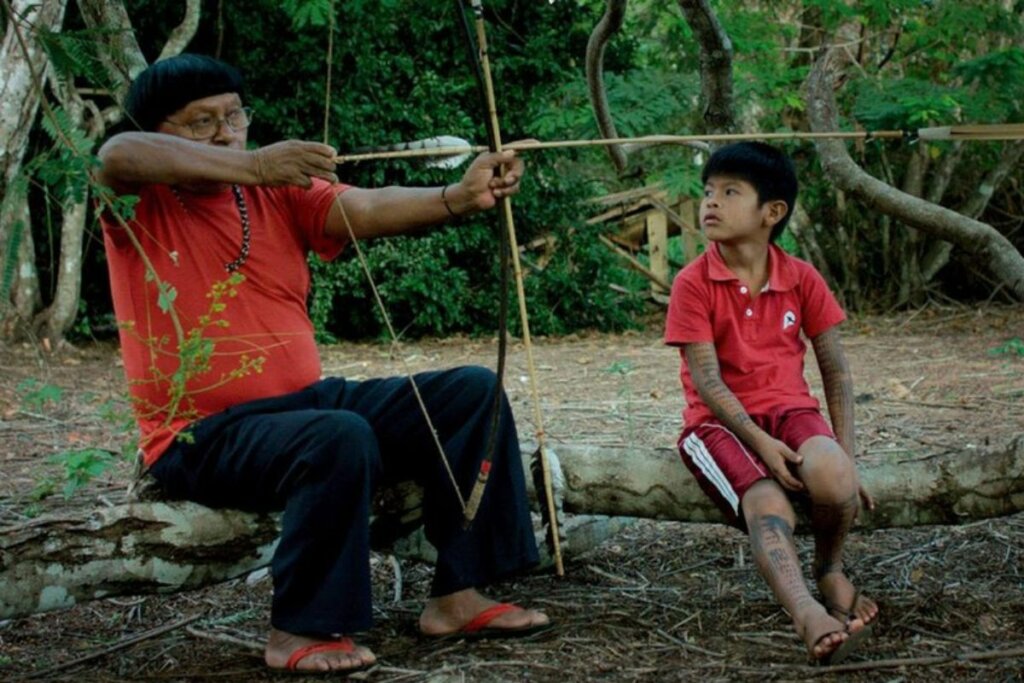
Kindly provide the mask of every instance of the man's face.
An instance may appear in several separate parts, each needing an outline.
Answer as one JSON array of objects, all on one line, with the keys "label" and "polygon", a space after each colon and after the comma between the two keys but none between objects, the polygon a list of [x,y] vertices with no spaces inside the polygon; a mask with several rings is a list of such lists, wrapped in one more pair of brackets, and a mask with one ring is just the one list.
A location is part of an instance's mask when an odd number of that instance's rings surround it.
[{"label": "man's face", "polygon": [[246,149],[248,119],[242,108],[242,101],[237,93],[226,93],[192,101],[166,118],[157,128],[157,132],[170,134],[204,143],[229,147],[237,149]]}]

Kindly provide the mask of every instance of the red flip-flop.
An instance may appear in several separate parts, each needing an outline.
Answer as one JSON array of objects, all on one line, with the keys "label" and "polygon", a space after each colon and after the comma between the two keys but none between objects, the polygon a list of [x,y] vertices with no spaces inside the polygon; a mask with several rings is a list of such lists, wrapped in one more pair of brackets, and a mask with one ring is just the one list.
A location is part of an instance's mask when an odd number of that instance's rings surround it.
[{"label": "red flip-flop", "polygon": [[338,640],[319,642],[300,647],[292,652],[283,669],[272,669],[277,673],[290,673],[304,675],[321,675],[325,674],[344,675],[365,669],[368,665],[361,665],[342,669],[308,670],[299,669],[298,664],[307,657],[318,653],[339,652],[350,654],[355,652],[356,646],[353,640],[347,636]]},{"label": "red flip-flop", "polygon": [[510,612],[523,611],[522,607],[509,603],[499,603],[482,611],[456,631],[439,635],[421,634],[427,638],[433,640],[444,640],[463,639],[472,640],[487,639],[516,638],[540,634],[554,628],[552,623],[532,625],[517,628],[499,627],[492,627],[491,623],[500,616]]}]

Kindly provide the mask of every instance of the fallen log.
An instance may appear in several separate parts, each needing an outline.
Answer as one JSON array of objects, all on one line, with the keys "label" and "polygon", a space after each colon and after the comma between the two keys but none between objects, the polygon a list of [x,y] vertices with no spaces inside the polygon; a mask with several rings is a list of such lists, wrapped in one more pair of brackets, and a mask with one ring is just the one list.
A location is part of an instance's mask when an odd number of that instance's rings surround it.
[{"label": "fallen log", "polygon": [[[195,588],[247,574],[269,563],[278,534],[277,515],[259,515],[230,510],[217,511],[189,502],[138,502],[101,509],[86,515],[46,516],[22,525],[0,529],[0,618],[7,619],[71,606],[79,602],[122,594],[165,593]],[[566,545],[566,556],[582,552],[636,517],[701,523],[721,521],[720,513],[705,498],[670,448],[644,452],[627,449],[562,445],[556,451],[561,470],[560,493],[563,512],[582,516],[572,519]],[[956,523],[1011,514],[1024,510],[1024,438],[1023,434],[1002,449],[912,459],[863,462],[860,468],[862,479],[877,501],[877,510],[860,518],[862,529]],[[372,535],[375,547],[386,547],[398,554],[425,557],[430,549],[420,536],[408,534],[419,522],[419,496],[415,486],[407,485],[385,490],[378,499]],[[591,517],[604,514],[615,519]]]},{"label": "fallen log", "polygon": [[[866,529],[948,524],[1008,515],[1024,510],[1024,437],[1023,433],[1001,449],[952,453],[934,456],[862,461],[858,467],[863,483],[875,499],[876,510],[860,517],[859,526]],[[604,515],[620,515],[691,522],[721,522],[723,516],[709,502],[680,462],[674,449],[658,449],[655,453],[587,446],[563,447],[557,451],[565,479],[563,502],[565,512]]]}]

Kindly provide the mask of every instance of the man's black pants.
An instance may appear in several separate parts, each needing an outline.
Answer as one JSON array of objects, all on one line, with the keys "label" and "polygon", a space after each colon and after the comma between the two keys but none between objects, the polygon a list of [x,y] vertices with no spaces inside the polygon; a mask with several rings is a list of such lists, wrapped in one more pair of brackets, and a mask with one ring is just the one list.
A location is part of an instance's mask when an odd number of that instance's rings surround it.
[{"label": "man's black pants", "polygon": [[[426,537],[439,551],[431,593],[434,597],[482,585],[537,563],[538,558],[526,496],[517,434],[508,400],[502,395],[492,468],[477,517],[469,530],[463,530],[460,504],[406,376],[362,381],[328,378],[292,394],[244,403],[191,424],[189,439],[179,439],[150,469],[168,496],[193,500],[205,505],[255,511],[283,510],[281,539],[271,562],[274,587],[271,622],[275,628],[295,634],[324,635],[366,630],[372,623],[369,565],[369,513],[376,483],[413,479],[424,487],[423,515]],[[463,496],[467,497],[484,458],[491,423],[495,374],[484,367],[465,367],[414,376]]]}]

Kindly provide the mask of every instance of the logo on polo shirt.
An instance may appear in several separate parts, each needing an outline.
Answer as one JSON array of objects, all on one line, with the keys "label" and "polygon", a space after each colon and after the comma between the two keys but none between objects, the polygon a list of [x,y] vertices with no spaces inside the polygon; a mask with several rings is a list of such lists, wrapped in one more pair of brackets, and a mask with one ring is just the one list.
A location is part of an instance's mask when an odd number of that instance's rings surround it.
[{"label": "logo on polo shirt", "polygon": [[783,326],[782,324],[784,330],[796,324],[796,315],[792,310],[787,310],[783,317]]}]

